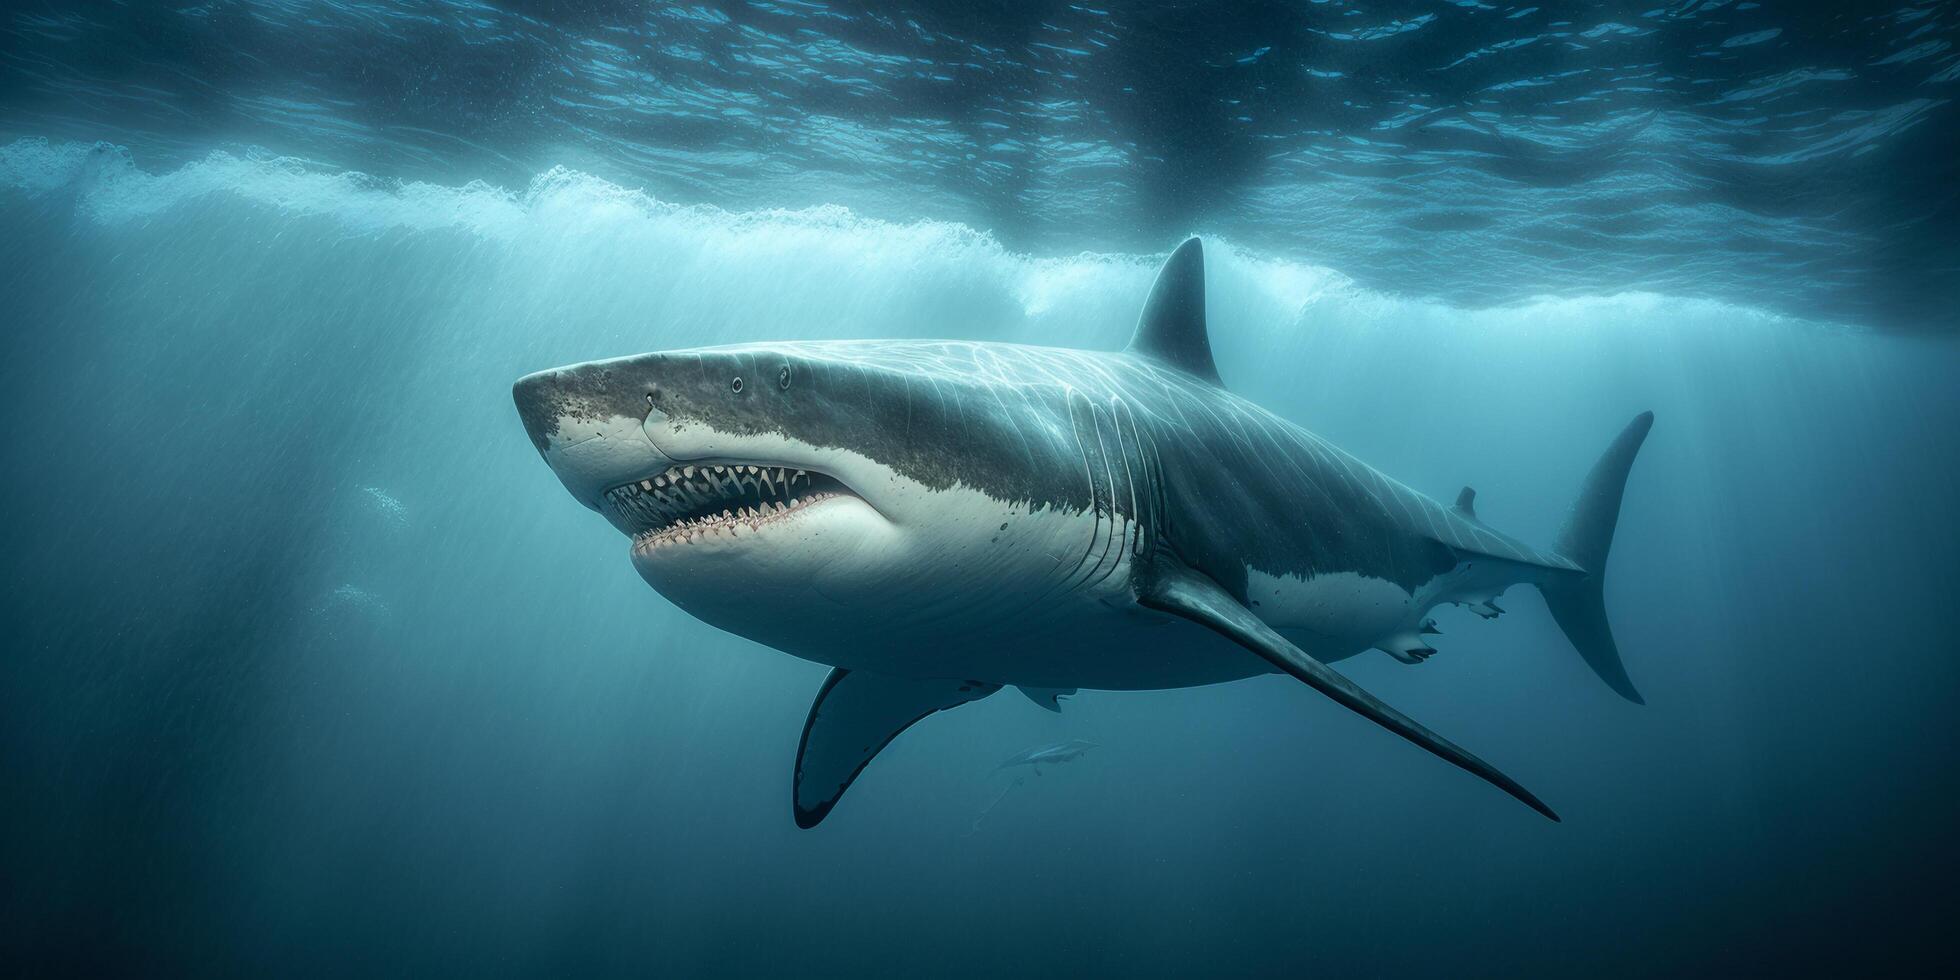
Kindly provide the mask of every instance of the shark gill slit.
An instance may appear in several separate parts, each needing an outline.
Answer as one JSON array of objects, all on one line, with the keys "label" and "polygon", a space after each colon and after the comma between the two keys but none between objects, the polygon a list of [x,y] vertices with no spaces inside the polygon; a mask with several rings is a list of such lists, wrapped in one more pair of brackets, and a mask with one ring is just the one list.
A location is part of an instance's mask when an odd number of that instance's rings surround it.
[{"label": "shark gill slit", "polygon": [[[1123,429],[1122,401],[1120,396],[1112,395],[1107,406],[1111,430],[1111,437],[1115,442],[1117,458],[1116,462],[1120,462],[1124,480],[1120,490],[1112,484],[1112,509],[1122,516],[1120,537],[1113,534],[1110,546],[1112,561],[1109,569],[1098,581],[1098,585],[1107,580],[1121,565],[1126,556],[1128,541],[1137,516],[1135,494],[1135,473],[1131,463],[1132,443],[1124,438]],[[1117,506],[1121,497],[1127,497],[1129,505],[1126,512]],[[1113,462],[1111,468],[1113,481],[1117,466]]]},{"label": "shark gill slit", "polygon": [[[1093,400],[1087,403],[1089,431],[1084,443],[1090,453],[1092,478],[1091,505],[1095,512],[1096,522],[1083,568],[1079,569],[1081,576],[1073,587],[1074,592],[1086,589],[1095,576],[1108,552],[1108,541],[1114,530],[1115,514],[1109,505],[1110,493],[1108,457],[1101,433],[1102,423],[1099,406]],[[1093,479],[1100,474],[1100,480]],[[1093,556],[1093,562],[1086,561]]]},{"label": "shark gill slit", "polygon": [[1143,486],[1133,491],[1137,500],[1137,512],[1133,515],[1132,532],[1128,544],[1133,565],[1145,561],[1158,530],[1157,526],[1162,514],[1160,469],[1154,438],[1136,419],[1136,409],[1125,401],[1124,411],[1130,425],[1131,437],[1137,457],[1136,470]]},{"label": "shark gill slit", "polygon": [[[1133,526],[1140,513],[1137,506],[1136,485],[1137,475],[1136,468],[1132,466],[1132,457],[1137,455],[1138,445],[1135,438],[1133,417],[1129,413],[1127,403],[1119,396],[1111,396],[1111,411],[1115,433],[1123,460],[1126,477],[1125,488],[1130,500],[1130,521]],[[1126,420],[1130,422],[1131,438],[1126,442],[1123,437],[1123,427]],[[1130,536],[1126,528],[1126,539]]]},{"label": "shark gill slit", "polygon": [[[1098,412],[1098,437],[1104,459],[1109,492],[1110,532],[1103,545],[1103,553],[1098,559],[1099,570],[1105,558],[1109,563],[1090,585],[1101,585],[1120,567],[1124,556],[1119,538],[1128,538],[1128,525],[1134,518],[1134,502],[1128,457],[1121,434],[1121,425],[1116,410],[1120,400],[1112,396],[1110,404]],[[1126,479],[1122,492],[1132,494],[1132,505],[1127,514],[1118,507],[1118,489],[1114,481],[1116,462],[1112,459],[1108,444],[1103,439],[1101,423],[1106,412],[1109,422],[1109,437],[1114,440]]]},{"label": "shark gill slit", "polygon": [[1136,558],[1146,563],[1154,558],[1154,553],[1160,539],[1166,533],[1169,519],[1168,496],[1161,453],[1157,445],[1154,430],[1142,428],[1138,433],[1144,437],[1148,450],[1146,470],[1149,481],[1149,519],[1141,525],[1138,536]]},{"label": "shark gill slit", "polygon": [[[1104,411],[1100,405],[1085,398],[1089,414],[1090,434],[1093,438],[1091,506],[1095,509],[1096,523],[1089,550],[1094,559],[1073,589],[1077,591],[1090,587],[1102,569],[1103,560],[1109,556],[1117,530],[1118,514],[1114,505],[1113,475],[1107,446],[1104,437]],[[1100,482],[1093,481],[1093,473],[1098,467],[1102,473]]]},{"label": "shark gill slit", "polygon": [[1072,387],[1067,390],[1065,397],[1070,419],[1070,429],[1077,446],[1089,492],[1089,508],[1095,522],[1090,538],[1082,554],[1071,568],[1059,578],[1056,585],[1047,590],[1050,594],[1059,588],[1064,594],[1075,591],[1072,582],[1094,549],[1095,539],[1100,530],[1100,513],[1096,511],[1094,469],[1088,448],[1083,438],[1081,421],[1078,415],[1078,402],[1086,402],[1086,398]]}]

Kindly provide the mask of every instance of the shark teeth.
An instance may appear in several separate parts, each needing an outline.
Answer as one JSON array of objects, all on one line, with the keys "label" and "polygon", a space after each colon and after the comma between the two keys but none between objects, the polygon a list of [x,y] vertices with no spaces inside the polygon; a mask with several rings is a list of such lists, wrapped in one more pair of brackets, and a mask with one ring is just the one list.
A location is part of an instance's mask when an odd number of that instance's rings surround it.
[{"label": "shark teeth", "polygon": [[684,520],[668,526],[640,533],[634,536],[634,552],[642,554],[650,553],[663,547],[696,544],[707,538],[720,537],[725,531],[729,537],[739,537],[743,531],[756,532],[771,524],[783,521],[814,504],[845,495],[836,493],[824,492],[787,503],[779,502],[758,508],[744,508],[702,518]]},{"label": "shark teeth", "polygon": [[853,495],[842,483],[822,473],[789,467],[742,463],[686,464],[612,488],[603,496],[615,522],[632,537],[636,554],[665,547],[693,543],[722,536],[738,537],[791,517],[809,506],[836,497]]}]

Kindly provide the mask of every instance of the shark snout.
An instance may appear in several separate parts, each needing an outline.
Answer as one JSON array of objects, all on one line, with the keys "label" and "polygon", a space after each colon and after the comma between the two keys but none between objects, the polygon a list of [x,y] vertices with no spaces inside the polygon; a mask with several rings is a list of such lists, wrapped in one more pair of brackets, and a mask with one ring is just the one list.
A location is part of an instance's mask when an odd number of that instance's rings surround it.
[{"label": "shark snout", "polygon": [[646,474],[657,473],[674,463],[656,448],[643,427],[651,408],[643,384],[625,376],[618,362],[595,362],[533,373],[518,380],[513,387],[513,399],[527,434],[545,461],[577,500],[596,510],[605,491]]},{"label": "shark snout", "polygon": [[556,408],[560,389],[557,371],[541,371],[521,377],[513,386],[513,397],[522,422],[527,433],[540,452],[547,452],[550,436],[557,431],[559,415]]}]

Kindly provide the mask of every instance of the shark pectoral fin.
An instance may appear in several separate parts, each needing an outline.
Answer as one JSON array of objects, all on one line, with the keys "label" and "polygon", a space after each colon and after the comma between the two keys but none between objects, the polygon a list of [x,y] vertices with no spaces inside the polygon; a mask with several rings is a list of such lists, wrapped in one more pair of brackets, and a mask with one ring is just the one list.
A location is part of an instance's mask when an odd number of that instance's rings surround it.
[{"label": "shark pectoral fin", "polygon": [[839,668],[833,670],[816,696],[802,734],[794,770],[793,797],[794,816],[798,827],[809,829],[821,822],[852,782],[876,754],[907,728],[930,714],[985,697],[1000,689],[998,685],[975,681],[910,679]]},{"label": "shark pectoral fin", "polygon": [[1192,620],[1236,642],[1343,705],[1451,763],[1486,780],[1552,820],[1560,820],[1552,810],[1522,786],[1487,763],[1394,709],[1280,636],[1209,577],[1173,560],[1159,560],[1152,573],[1139,581],[1138,600],[1144,606]]},{"label": "shark pectoral fin", "polygon": [[1076,688],[1059,689],[1019,686],[1017,689],[1032,702],[1043,709],[1056,713],[1060,713],[1059,698],[1073,696],[1078,693]]}]

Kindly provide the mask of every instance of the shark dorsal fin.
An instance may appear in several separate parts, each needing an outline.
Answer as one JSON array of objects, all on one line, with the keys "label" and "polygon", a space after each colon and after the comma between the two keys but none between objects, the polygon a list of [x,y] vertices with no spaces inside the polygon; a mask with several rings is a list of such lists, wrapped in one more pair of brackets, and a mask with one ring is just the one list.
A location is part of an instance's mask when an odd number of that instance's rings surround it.
[{"label": "shark dorsal fin", "polygon": [[1126,350],[1130,353],[1144,355],[1222,387],[1212,355],[1207,334],[1204,265],[1201,241],[1194,236],[1182,243],[1162,266],[1147,299],[1132,339]]},{"label": "shark dorsal fin", "polygon": [[1472,521],[1478,520],[1474,507],[1476,492],[1472,487],[1466,486],[1459,492],[1453,509],[1461,516]]}]

